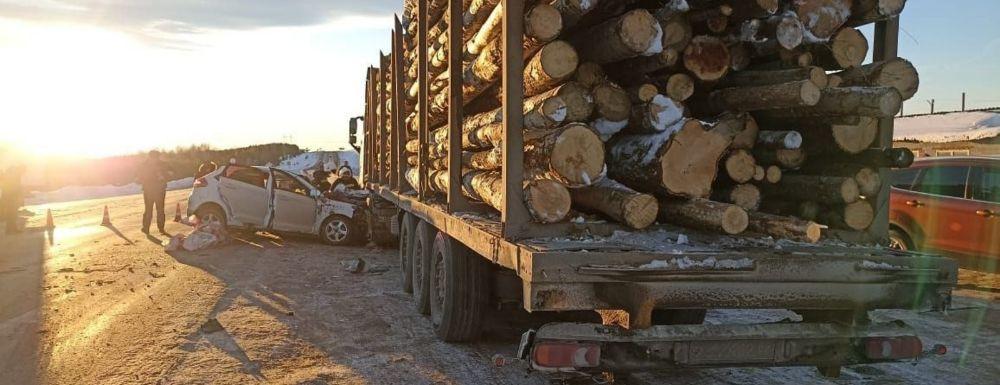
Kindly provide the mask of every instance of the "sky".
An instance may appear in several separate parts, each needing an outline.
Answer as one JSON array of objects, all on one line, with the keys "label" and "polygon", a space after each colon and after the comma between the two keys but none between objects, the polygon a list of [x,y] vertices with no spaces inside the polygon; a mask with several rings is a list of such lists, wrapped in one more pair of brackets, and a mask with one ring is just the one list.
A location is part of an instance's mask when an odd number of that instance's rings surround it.
[{"label": "sky", "polygon": [[[281,141],[311,148],[335,149],[346,146],[348,118],[362,114],[365,67],[376,62],[379,50],[389,51],[392,14],[401,12],[401,0],[0,0],[0,145],[36,154],[96,157],[203,143],[222,148]],[[958,109],[962,91],[968,92],[968,108],[1000,105],[1000,24],[994,19],[1000,12],[1000,0],[963,0],[943,6],[935,0],[909,0],[901,20],[900,55],[914,62],[921,74],[920,92],[903,107],[907,114],[925,112],[930,108],[925,100],[936,99],[936,111]]]}]

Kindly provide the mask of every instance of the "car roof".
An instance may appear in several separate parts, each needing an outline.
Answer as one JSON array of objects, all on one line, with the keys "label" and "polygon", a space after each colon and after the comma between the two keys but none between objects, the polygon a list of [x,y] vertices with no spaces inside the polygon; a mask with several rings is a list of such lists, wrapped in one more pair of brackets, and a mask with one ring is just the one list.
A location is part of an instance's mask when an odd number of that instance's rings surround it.
[{"label": "car roof", "polygon": [[984,156],[949,156],[947,157],[928,157],[916,159],[911,167],[924,167],[936,165],[956,165],[960,166],[964,165],[968,166],[977,165],[993,165],[1000,166],[1000,157]]}]

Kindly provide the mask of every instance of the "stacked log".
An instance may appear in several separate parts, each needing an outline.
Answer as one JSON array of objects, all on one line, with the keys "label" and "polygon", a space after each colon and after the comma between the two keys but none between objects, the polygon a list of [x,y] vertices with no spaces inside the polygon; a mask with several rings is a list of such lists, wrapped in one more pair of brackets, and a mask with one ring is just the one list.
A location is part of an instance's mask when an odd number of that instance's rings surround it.
[{"label": "stacked log", "polygon": [[[537,222],[564,221],[570,207],[641,230],[655,221],[732,235],[746,231],[803,242],[817,242],[824,227],[864,231],[874,218],[872,203],[884,185],[878,168],[902,165],[913,159],[898,150],[872,148],[879,133],[879,120],[893,117],[920,86],[915,67],[903,58],[863,64],[871,46],[856,27],[900,15],[906,0],[625,0],[613,1],[547,0],[526,3],[524,14],[524,100],[523,113],[525,202]],[[457,99],[463,103],[461,150],[464,195],[498,208],[503,194],[498,175],[503,163],[504,122],[501,106],[502,8],[499,0],[463,0],[462,20],[448,20],[446,0],[428,0],[428,143],[418,143],[416,47],[414,43],[416,0],[404,0],[404,22],[407,32],[404,72],[404,128],[409,178],[416,178],[417,152],[426,151],[432,192],[446,192],[449,101]],[[448,24],[462,23],[461,73],[448,73]],[[449,79],[462,78],[462,96],[448,96]]]}]

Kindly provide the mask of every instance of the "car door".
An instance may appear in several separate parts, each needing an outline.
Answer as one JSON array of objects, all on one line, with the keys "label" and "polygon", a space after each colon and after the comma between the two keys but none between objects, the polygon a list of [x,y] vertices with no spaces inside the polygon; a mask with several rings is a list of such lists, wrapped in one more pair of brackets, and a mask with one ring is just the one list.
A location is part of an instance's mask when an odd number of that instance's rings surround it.
[{"label": "car door", "polygon": [[311,195],[312,188],[286,172],[272,168],[271,173],[273,180],[273,208],[271,230],[305,233],[312,233],[320,207],[316,198]]},{"label": "car door", "polygon": [[241,224],[263,227],[268,209],[269,202],[266,186],[268,175],[263,171],[252,167],[229,165],[219,178],[219,191],[223,200],[228,207],[230,216]]},{"label": "car door", "polygon": [[970,170],[969,166],[947,165],[934,165],[922,170],[914,187],[915,195],[904,203],[913,208],[912,213],[917,223],[923,230],[923,248],[944,251],[957,251],[965,249],[970,237],[969,219],[976,214],[966,212],[966,184]]},{"label": "car door", "polygon": [[996,259],[1000,259],[1000,165],[996,166],[974,166],[970,175],[969,190],[970,197],[969,206],[966,211],[976,215],[970,218],[970,226],[975,228],[975,234],[970,245],[970,254]]}]

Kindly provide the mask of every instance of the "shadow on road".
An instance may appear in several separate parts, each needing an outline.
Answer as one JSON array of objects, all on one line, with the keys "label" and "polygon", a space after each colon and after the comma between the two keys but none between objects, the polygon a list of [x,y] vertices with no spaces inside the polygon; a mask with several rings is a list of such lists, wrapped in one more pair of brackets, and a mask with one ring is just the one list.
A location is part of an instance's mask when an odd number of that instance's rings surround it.
[{"label": "shadow on road", "polygon": [[44,331],[43,296],[44,289],[46,233],[43,229],[28,229],[22,233],[5,235],[0,232],[0,294],[0,349],[0,382],[27,385],[38,384],[43,381],[39,376],[39,368],[44,366],[41,349]]}]

